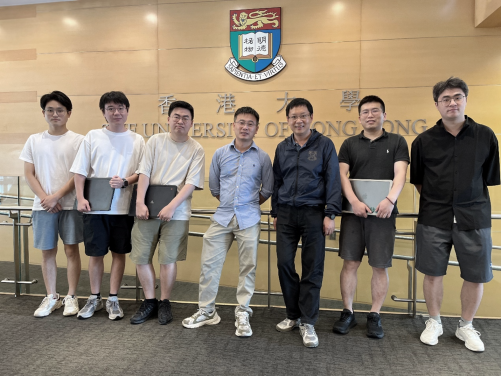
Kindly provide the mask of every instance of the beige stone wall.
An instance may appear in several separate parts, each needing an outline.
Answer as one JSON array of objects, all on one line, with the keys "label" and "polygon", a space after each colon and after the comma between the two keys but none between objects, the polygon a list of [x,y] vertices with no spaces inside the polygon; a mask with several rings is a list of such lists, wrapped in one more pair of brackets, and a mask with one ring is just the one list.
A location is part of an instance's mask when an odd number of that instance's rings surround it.
[{"label": "beige stone wall", "polygon": [[[360,96],[377,94],[386,102],[388,118],[410,144],[416,136],[411,127],[414,121],[417,133],[434,124],[438,117],[431,94],[433,84],[452,75],[461,76],[471,87],[466,114],[500,132],[501,56],[501,28],[475,28],[474,0],[443,1],[321,0],[306,2],[300,0],[254,1],[82,0],[73,2],[18,7],[0,8],[0,176],[22,175],[22,165],[17,157],[27,137],[46,128],[38,102],[41,95],[52,90],[62,90],[72,98],[74,109],[68,127],[83,134],[102,125],[104,120],[98,108],[99,96],[108,90],[123,90],[131,101],[129,120],[142,135],[145,122],[147,134],[151,134],[153,122],[165,126],[167,115],[162,115],[159,98],[168,95],[192,103],[195,108],[196,136],[206,151],[207,173],[214,150],[230,141],[232,137],[211,137],[207,130],[212,124],[214,136],[217,123],[223,123],[227,133],[233,115],[218,111],[218,95],[234,94],[236,107],[251,105],[261,114],[261,125],[256,141],[272,158],[276,145],[290,132],[284,124],[286,111],[279,112],[285,92],[291,97],[306,97],[313,103],[315,127],[331,137],[338,149],[347,136],[342,130],[345,123],[345,133],[359,132],[356,109],[349,111],[340,106],[343,90],[359,90]],[[287,62],[286,68],[276,76],[266,81],[250,83],[234,78],[223,69],[232,54],[229,45],[229,11],[235,9],[263,8],[268,6],[282,7],[282,43],[280,53]],[[336,254],[327,254],[322,297],[339,299],[339,274],[341,262]],[[187,261],[179,264],[179,280],[198,282],[201,238],[190,238],[190,252]],[[443,313],[459,313],[459,268],[451,267],[447,280]],[[495,272],[495,280],[488,284],[479,315],[499,316],[501,303],[494,293],[501,287],[501,272]],[[407,270],[405,261],[395,261],[390,273],[391,281],[389,295],[407,296]],[[356,301],[370,302],[370,269],[365,262],[360,271]],[[238,272],[236,250],[232,247],[225,265],[222,284],[236,286]],[[0,226],[0,260],[12,260],[10,228]],[[257,287],[264,290],[267,285],[267,247],[261,246]],[[407,184],[399,202],[401,211],[413,212],[416,208],[413,188]],[[218,202],[205,190],[195,193],[194,208],[215,208]],[[490,189],[494,213],[501,213],[501,187]],[[411,254],[411,242],[398,239],[396,249],[398,254]],[[272,248],[272,288],[279,291],[274,252]],[[208,221],[192,220],[191,231],[205,231]],[[494,244],[501,245],[499,220],[493,227]],[[412,220],[398,220],[398,228],[404,230],[412,228]],[[501,251],[494,250],[493,263],[501,266]],[[40,263],[40,253],[32,249],[32,262]],[[273,137],[266,136],[265,127],[273,135],[275,125],[267,123],[275,123],[279,132]],[[405,307],[387,299],[386,306]],[[127,263],[127,273],[134,273],[133,263]],[[64,266],[64,256],[61,251],[57,261]],[[337,242],[329,241],[329,246],[337,246]],[[264,203],[263,210],[269,209],[269,203]],[[339,130],[337,134],[328,124]]]}]

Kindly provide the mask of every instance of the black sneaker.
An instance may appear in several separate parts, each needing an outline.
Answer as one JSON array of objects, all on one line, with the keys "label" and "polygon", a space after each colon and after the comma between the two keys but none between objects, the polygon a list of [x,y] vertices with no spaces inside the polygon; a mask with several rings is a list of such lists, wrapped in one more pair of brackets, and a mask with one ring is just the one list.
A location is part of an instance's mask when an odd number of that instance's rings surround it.
[{"label": "black sneaker", "polygon": [[367,336],[371,338],[375,338],[380,339],[384,337],[384,332],[381,323],[381,319],[379,314],[374,312],[370,312],[367,316]]},{"label": "black sneaker", "polygon": [[164,299],[166,300],[162,300],[159,302],[158,311],[158,318],[159,324],[164,325],[165,325],[173,320],[173,318],[171,310],[171,305],[169,299]]},{"label": "black sneaker", "polygon": [[341,334],[347,334],[351,328],[352,328],[357,325],[357,322],[356,322],[354,313],[347,309],[343,309],[340,319],[334,323],[333,330],[333,332]]},{"label": "black sneaker", "polygon": [[140,324],[144,322],[152,317],[157,313],[158,309],[158,300],[157,302],[156,298],[154,303],[147,302],[146,300],[143,301],[141,305],[137,311],[130,319],[130,323],[133,324]]}]

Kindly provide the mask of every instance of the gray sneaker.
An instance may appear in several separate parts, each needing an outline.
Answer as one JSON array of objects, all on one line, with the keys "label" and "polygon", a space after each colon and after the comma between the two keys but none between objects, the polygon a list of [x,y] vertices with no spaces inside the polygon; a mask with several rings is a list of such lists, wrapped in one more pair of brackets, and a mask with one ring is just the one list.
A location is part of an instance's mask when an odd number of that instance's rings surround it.
[{"label": "gray sneaker", "polygon": [[276,326],[276,330],[282,332],[287,332],[299,327],[301,320],[300,318],[293,320],[286,318],[286,319],[282,321],[278,324]]},{"label": "gray sneaker", "polygon": [[218,324],[221,320],[218,315],[216,310],[210,314],[203,309],[199,309],[195,314],[187,318],[182,321],[182,325],[187,328],[197,328],[206,325],[214,325]]},{"label": "gray sneaker", "polygon": [[252,330],[249,321],[249,313],[244,311],[241,311],[236,313],[235,317],[236,319],[235,324],[236,330],[235,335],[241,337],[250,337],[252,334]]},{"label": "gray sneaker", "polygon": [[319,343],[317,334],[316,333],[313,325],[309,324],[300,324],[299,326],[300,334],[302,337],[304,346],[311,348],[317,347]]},{"label": "gray sneaker", "polygon": [[106,302],[106,310],[109,314],[109,319],[112,320],[119,320],[123,318],[124,316],[123,310],[121,308],[119,304],[118,298],[115,296],[109,296]]},{"label": "gray sneaker", "polygon": [[92,296],[90,297],[89,297],[84,307],[78,312],[77,317],[79,319],[87,319],[93,316],[95,312],[101,310],[103,307],[102,299],[101,297],[97,298],[96,296]]}]

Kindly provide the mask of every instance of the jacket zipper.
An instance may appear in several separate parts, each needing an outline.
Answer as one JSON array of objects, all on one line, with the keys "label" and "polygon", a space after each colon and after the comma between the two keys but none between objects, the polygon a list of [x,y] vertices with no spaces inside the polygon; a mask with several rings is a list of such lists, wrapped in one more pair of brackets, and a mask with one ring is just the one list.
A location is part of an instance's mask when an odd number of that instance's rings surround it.
[{"label": "jacket zipper", "polygon": [[293,206],[295,206],[295,202],[297,194],[298,184],[299,166],[299,158],[301,149],[297,152],[296,165],[296,174],[295,189],[295,193],[293,199]]}]

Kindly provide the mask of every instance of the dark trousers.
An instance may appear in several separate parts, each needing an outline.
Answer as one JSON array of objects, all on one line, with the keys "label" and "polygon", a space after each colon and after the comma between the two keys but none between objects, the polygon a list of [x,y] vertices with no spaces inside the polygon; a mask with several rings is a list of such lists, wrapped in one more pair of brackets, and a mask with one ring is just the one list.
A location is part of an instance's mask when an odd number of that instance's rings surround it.
[{"label": "dark trousers", "polygon": [[[320,295],[320,289],[322,285],[325,255],[325,238],[323,231],[324,209],[319,206],[307,206],[295,207],[287,205],[280,205],[277,214],[277,262],[279,278],[287,313],[287,318],[292,319],[301,318],[302,323],[314,324],[318,318]],[[296,271],[294,262],[298,245],[300,238],[302,243],[301,259],[302,271],[301,280]]]}]

